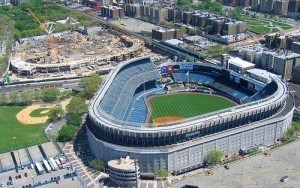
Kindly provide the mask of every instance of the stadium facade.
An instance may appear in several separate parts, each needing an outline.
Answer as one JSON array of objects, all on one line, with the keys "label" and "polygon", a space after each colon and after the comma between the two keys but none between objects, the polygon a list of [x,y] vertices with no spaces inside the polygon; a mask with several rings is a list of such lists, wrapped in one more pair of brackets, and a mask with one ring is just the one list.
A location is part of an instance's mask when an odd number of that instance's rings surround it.
[{"label": "stadium facade", "polygon": [[[134,59],[120,65],[111,71],[101,88],[90,103],[87,121],[87,133],[90,146],[96,157],[107,161],[127,156],[138,158],[141,174],[155,173],[159,169],[165,169],[173,173],[181,173],[202,166],[205,157],[210,150],[220,150],[229,155],[254,148],[263,145],[271,145],[280,140],[287,128],[291,125],[294,107],[293,98],[289,93],[286,84],[276,75],[271,74],[268,83],[264,83],[233,71],[210,64],[196,62],[174,63],[162,67],[160,75],[149,57]],[[239,103],[240,105],[226,109],[190,118],[160,126],[149,124],[146,119],[148,113],[145,101],[149,96],[167,93],[157,82],[162,75],[172,77],[175,82],[189,82],[209,86],[214,89],[214,94],[219,94]]]}]

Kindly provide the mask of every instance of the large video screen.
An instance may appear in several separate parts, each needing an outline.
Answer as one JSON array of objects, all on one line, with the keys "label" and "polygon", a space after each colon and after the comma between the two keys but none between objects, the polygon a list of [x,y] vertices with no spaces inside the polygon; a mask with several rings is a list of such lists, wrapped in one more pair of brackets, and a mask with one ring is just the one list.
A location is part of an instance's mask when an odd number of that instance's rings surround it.
[{"label": "large video screen", "polygon": [[180,69],[183,70],[193,70],[193,65],[191,64],[180,64]]}]

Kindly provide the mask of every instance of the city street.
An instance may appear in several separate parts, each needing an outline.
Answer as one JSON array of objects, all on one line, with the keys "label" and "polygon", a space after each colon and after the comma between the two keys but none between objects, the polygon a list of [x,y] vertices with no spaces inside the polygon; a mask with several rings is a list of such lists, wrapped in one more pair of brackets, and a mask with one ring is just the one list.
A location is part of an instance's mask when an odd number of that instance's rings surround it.
[{"label": "city street", "polygon": [[[173,184],[172,187],[178,188],[186,184],[194,185],[198,185],[200,187],[208,187],[212,188],[227,187],[268,187],[272,188],[277,187],[300,187],[300,149],[296,149],[300,146],[300,141],[299,141],[280,147],[275,150],[271,151],[271,156],[268,157],[262,154],[252,157],[248,158],[228,164],[230,170],[226,170],[222,165],[211,170],[214,174],[210,176],[207,176],[204,169],[200,170],[203,172],[196,175],[190,175],[186,178],[182,178],[182,180],[178,182]],[[280,182],[280,179],[284,176],[288,176],[289,180],[286,182]]]}]

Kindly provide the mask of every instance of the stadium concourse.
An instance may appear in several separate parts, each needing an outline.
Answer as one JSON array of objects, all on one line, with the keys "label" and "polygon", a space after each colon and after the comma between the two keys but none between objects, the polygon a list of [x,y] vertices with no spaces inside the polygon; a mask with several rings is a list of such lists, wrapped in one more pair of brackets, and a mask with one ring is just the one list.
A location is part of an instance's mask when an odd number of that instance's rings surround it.
[{"label": "stadium concourse", "polygon": [[[165,169],[174,174],[179,174],[203,166],[204,158],[210,150],[222,150],[227,157],[234,153],[239,154],[244,154],[263,145],[271,145],[279,141],[291,123],[294,107],[293,99],[289,92],[285,83],[278,76],[268,73],[269,79],[265,82],[253,78],[245,73],[241,74],[237,71],[228,69],[210,64],[197,62],[176,62],[162,66],[159,73],[149,57],[130,60],[112,70],[90,104],[87,120],[87,131],[90,148],[96,157],[107,161],[127,156],[138,159],[141,175],[153,175],[159,169]],[[178,121],[155,125],[148,121],[149,109],[146,102],[149,97],[158,96],[167,96],[175,90],[168,91],[168,85],[183,84],[189,86],[182,89],[175,89],[177,93],[187,92],[199,94],[204,92],[210,96],[223,97],[238,104],[237,106],[231,106],[214,109],[203,113],[199,112]],[[164,77],[168,77],[173,80],[168,83],[164,83]],[[166,116],[176,116],[169,109]],[[178,111],[183,110],[178,106]]]}]

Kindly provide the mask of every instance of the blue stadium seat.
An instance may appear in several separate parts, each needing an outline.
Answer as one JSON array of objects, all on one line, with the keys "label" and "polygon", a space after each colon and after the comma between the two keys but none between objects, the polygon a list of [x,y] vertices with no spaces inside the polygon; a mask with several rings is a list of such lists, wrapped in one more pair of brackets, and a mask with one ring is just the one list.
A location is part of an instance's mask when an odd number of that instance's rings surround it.
[{"label": "blue stadium seat", "polygon": [[149,81],[157,80],[160,76],[155,66],[150,59],[143,59],[138,61],[137,61],[123,67],[116,76],[110,87],[107,91],[105,95],[106,95],[100,103],[99,108],[114,118],[118,120],[123,120],[127,112],[127,116],[129,115],[127,110],[131,104],[132,106],[132,100],[136,90],[140,85]]}]

